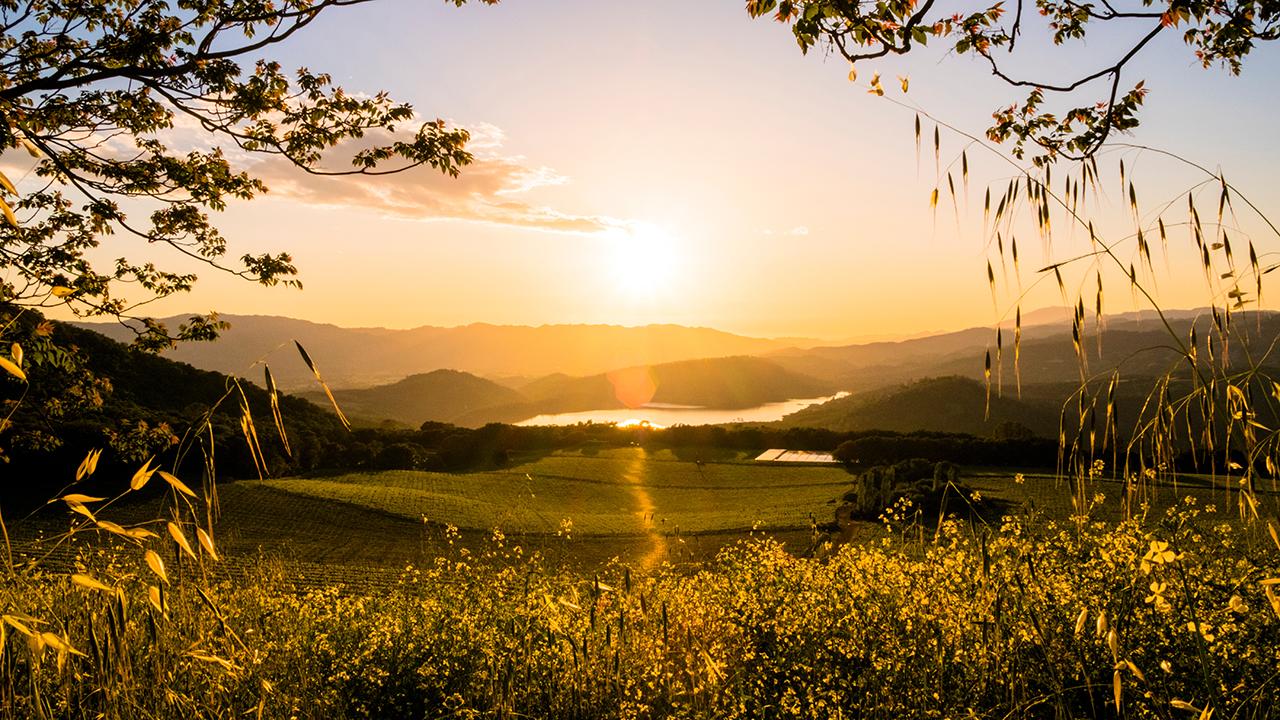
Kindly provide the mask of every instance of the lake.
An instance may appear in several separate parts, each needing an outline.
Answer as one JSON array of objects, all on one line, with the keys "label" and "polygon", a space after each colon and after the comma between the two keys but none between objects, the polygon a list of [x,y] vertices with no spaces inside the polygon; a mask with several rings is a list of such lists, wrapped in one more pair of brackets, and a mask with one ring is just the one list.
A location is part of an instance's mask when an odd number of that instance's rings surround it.
[{"label": "lake", "polygon": [[692,406],[650,404],[635,408],[608,409],[539,415],[516,424],[523,426],[546,425],[569,425],[588,422],[599,423],[615,423],[622,426],[646,424],[657,427],[669,427],[675,425],[701,425],[743,422],[772,422],[811,405],[819,404],[848,395],[845,391],[831,396],[796,399],[770,403],[748,408],[721,409]]}]

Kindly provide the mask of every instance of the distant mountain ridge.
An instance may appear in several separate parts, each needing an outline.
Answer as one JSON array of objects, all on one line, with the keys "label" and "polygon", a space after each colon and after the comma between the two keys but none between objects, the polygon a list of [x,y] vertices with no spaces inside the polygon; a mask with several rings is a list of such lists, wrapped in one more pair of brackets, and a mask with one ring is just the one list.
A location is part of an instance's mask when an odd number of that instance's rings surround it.
[{"label": "distant mountain ridge", "polygon": [[[519,422],[540,415],[665,404],[731,409],[846,391],[854,395],[808,410],[787,420],[837,429],[943,430],[982,433],[987,423],[971,424],[985,406],[984,356],[992,356],[992,417],[1011,420],[1044,434],[1051,424],[1045,410],[1058,408],[1078,388],[1082,374],[1073,343],[1068,311],[1053,308],[1025,314],[1015,371],[1012,328],[1003,324],[999,351],[994,328],[972,328],[924,337],[839,346],[779,347],[781,341],[742,337],[703,328],[587,326],[420,328],[415,330],[351,329],[272,317],[232,317],[234,328],[215,344],[185,344],[169,357],[195,356],[192,364],[250,367],[265,356],[281,387],[303,389],[311,400],[327,403],[289,341],[296,338],[306,346],[348,412],[366,422],[388,419],[416,427],[427,420],[473,426],[494,422]],[[1215,355],[1207,346],[1212,321],[1207,310],[1167,311],[1163,320],[1148,311],[1103,317],[1101,338],[1092,319],[1086,322],[1083,345],[1089,377],[1105,377],[1114,369],[1122,371],[1122,413],[1140,406],[1146,380],[1185,366],[1168,333],[1187,339],[1195,326],[1203,360]],[[1266,345],[1280,335],[1280,313],[1252,312],[1234,315],[1235,332]],[[660,362],[654,358],[698,352],[708,355]],[[1232,359],[1243,361],[1240,343],[1231,344]],[[467,366],[489,369],[487,379]],[[438,363],[451,366],[417,371]]]},{"label": "distant mountain ridge", "polygon": [[[508,326],[476,324],[451,328],[426,326],[413,329],[351,328],[274,316],[222,315],[232,325],[215,343],[185,343],[164,356],[203,369],[235,375],[254,373],[253,364],[266,360],[281,388],[288,390],[313,389],[314,378],[298,358],[291,341],[296,340],[306,347],[330,385],[341,388],[370,387],[441,369],[453,369],[477,375],[535,378],[557,373],[582,377],[626,367],[716,357],[756,355],[798,344],[795,338],[779,340],[742,336],[707,328],[666,325],[639,326],[585,325]],[[130,330],[113,323],[76,323],[126,343],[133,338]],[[172,328],[186,319],[186,315],[160,319]]]},{"label": "distant mountain ridge", "polygon": [[[810,348],[786,348],[763,356],[788,369],[836,383],[844,390],[857,391],[890,386],[924,378],[956,375],[981,379],[986,351],[991,350],[995,374],[1014,380],[1012,324],[1003,325],[1003,353],[997,353],[995,330],[985,326],[908,340]],[[1171,344],[1167,328],[1153,311],[1109,315],[1103,318],[1101,340],[1092,318],[1085,322],[1084,344],[1091,372],[1119,367],[1132,375],[1159,375],[1178,359],[1171,353],[1138,352]],[[1023,383],[1063,382],[1078,379],[1080,372],[1071,336],[1070,321],[1056,321],[1054,309],[1036,312],[1045,322],[1023,324],[1019,364]],[[1280,313],[1252,311],[1235,315],[1235,330],[1264,341],[1280,335]],[[1165,318],[1178,336],[1186,339],[1193,324],[1197,327],[1202,348],[1209,341],[1211,321],[1208,309],[1166,311]]]},{"label": "distant mountain ridge", "polygon": [[[1103,317],[1101,335],[1095,322],[1087,320],[1082,344],[1085,366],[1082,371],[1068,322],[1024,326],[1015,369],[1011,333],[1005,330],[1001,352],[996,349],[993,329],[979,328],[897,342],[781,351],[766,356],[784,367],[828,380],[855,394],[803,410],[780,421],[783,425],[823,427],[843,431],[870,429],[964,432],[985,436],[1003,421],[1014,421],[1045,437],[1056,437],[1059,410],[1087,376],[1095,387],[1117,370],[1122,378],[1117,394],[1121,424],[1133,421],[1135,412],[1142,406],[1153,379],[1172,372],[1175,379],[1186,377],[1187,365],[1169,333],[1187,343],[1195,327],[1199,362],[1223,353],[1221,347],[1210,353],[1209,343],[1215,335],[1209,310],[1166,310],[1163,320],[1153,312],[1127,313]],[[1238,367],[1249,362],[1242,340],[1247,339],[1253,348],[1266,348],[1280,336],[1280,313],[1251,311],[1234,315],[1231,360]],[[984,418],[988,395],[983,382],[986,352],[990,351],[993,364],[989,417]],[[1280,372],[1280,359],[1252,357],[1272,374]]]},{"label": "distant mountain ridge", "polygon": [[[389,419],[415,427],[429,420],[474,427],[493,422],[518,422],[544,414],[636,407],[649,403],[729,409],[744,408],[777,401],[828,394],[834,390],[829,383],[789,371],[763,358],[742,356],[683,361],[647,366],[637,366],[584,377],[553,374],[514,389],[465,372],[442,370],[411,376],[394,383],[362,389],[334,390],[335,397],[346,413],[368,420]],[[301,395],[321,405],[328,401],[323,392],[311,391]]]}]

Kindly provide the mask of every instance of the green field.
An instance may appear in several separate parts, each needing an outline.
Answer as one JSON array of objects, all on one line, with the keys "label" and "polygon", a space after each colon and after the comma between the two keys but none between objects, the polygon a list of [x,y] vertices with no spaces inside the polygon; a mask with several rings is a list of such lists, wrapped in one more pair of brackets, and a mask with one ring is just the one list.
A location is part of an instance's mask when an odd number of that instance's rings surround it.
[{"label": "green field", "polygon": [[[446,526],[456,527],[452,551],[465,547],[475,554],[491,549],[495,529],[526,551],[538,551],[553,561],[593,567],[616,557],[639,567],[701,561],[754,532],[772,535],[800,553],[811,547],[813,521],[827,523],[854,480],[843,468],[762,464],[746,461],[697,463],[676,458],[672,453],[632,447],[583,454],[576,452],[550,455],[502,470],[457,474],[392,471],[220,483],[217,541],[228,557],[248,561],[265,554],[288,563],[305,587],[337,579],[364,584],[388,583],[407,565],[422,566],[452,549]],[[1010,511],[1032,507],[1060,520],[1072,514],[1070,485],[1047,474],[1026,473],[1023,484],[1013,482],[1014,471],[970,469],[963,474],[962,485],[980,495],[982,505],[996,503]],[[1225,520],[1237,514],[1231,499],[1203,478],[1187,478],[1177,489],[1161,488],[1152,503],[1155,514],[1190,495],[1202,504],[1216,504]],[[1097,518],[1119,519],[1121,483],[1100,479],[1089,492],[1105,493],[1107,501],[1093,512]],[[153,503],[117,507],[115,520],[144,523],[162,511]],[[880,522],[858,522],[846,527],[842,537],[856,541],[885,534]],[[1274,517],[1276,496],[1269,488],[1259,494],[1263,513]],[[48,537],[66,521],[56,518],[42,529]],[[19,537],[32,534],[17,526]]]},{"label": "green field", "polygon": [[[305,572],[298,583],[311,587],[336,578],[364,584],[385,582],[408,564],[422,566],[451,549],[446,526],[458,528],[452,545],[479,554],[491,548],[495,529],[527,551],[537,551],[554,562],[594,567],[615,557],[638,566],[702,561],[753,532],[772,535],[800,552],[810,547],[813,523],[830,521],[838,499],[849,487],[850,477],[842,468],[766,465],[747,462],[696,462],[679,460],[668,451],[651,452],[637,447],[552,455],[497,471],[452,474],[409,471],[369,472],[219,483],[216,540],[231,564],[267,554]],[[164,514],[156,502],[114,507],[111,518],[124,523],[144,523]],[[21,539],[40,533],[48,538],[66,529],[64,517],[41,515],[15,528]]]},{"label": "green field", "polygon": [[800,544],[808,541],[812,520],[829,520],[837,498],[848,488],[849,476],[840,468],[771,466],[746,463],[697,463],[677,460],[669,453],[648,453],[640,448],[626,448],[591,454],[557,454],[499,471],[458,474],[394,471],[236,482],[222,487],[223,533],[238,550],[268,549],[311,562],[405,564],[439,553],[447,542],[442,527],[457,527],[460,543],[477,550],[485,545],[495,528],[522,545],[562,559],[595,564],[616,556],[644,564],[702,559],[756,529]]},{"label": "green field", "polygon": [[[775,535],[800,552],[809,547],[812,521],[830,522],[840,497],[854,480],[843,468],[728,462],[697,463],[678,459],[669,452],[632,447],[584,455],[578,452],[555,454],[498,471],[456,474],[407,471],[368,472],[229,483],[221,489],[223,539],[240,552],[264,550],[303,562],[393,567],[422,562],[446,549],[445,525],[458,528],[457,544],[479,551],[485,548],[495,528],[515,543],[561,560],[594,565],[614,557],[644,565],[705,559],[753,531]],[[1026,474],[1023,484],[1014,484],[1012,470],[973,471],[966,472],[961,482],[988,504],[998,502],[1008,509],[1035,508],[1059,519],[1072,514],[1070,485],[1047,474]],[[1177,488],[1160,488],[1152,502],[1155,513],[1190,495],[1203,504],[1216,503],[1225,518],[1236,514],[1229,498],[1200,478],[1189,478]],[[1092,491],[1108,496],[1096,515],[1117,520],[1122,485],[1115,481],[1099,480]],[[865,522],[851,529],[850,537],[871,537],[884,532],[879,522]],[[1269,511],[1276,501],[1272,492],[1260,494]],[[567,520],[572,529],[566,538],[563,532]]]},{"label": "green field", "polygon": [[811,518],[830,514],[828,503],[847,487],[850,478],[842,469],[734,464],[703,464],[648,458],[641,448],[629,448],[594,456],[555,455],[499,472],[452,474],[404,471],[350,474],[320,478],[291,478],[261,481],[261,486],[309,497],[339,501],[417,521],[428,520],[476,530],[498,529],[513,534],[555,533],[565,520],[571,521],[573,533],[580,536],[644,535],[652,532],[698,534],[759,528],[784,529],[808,528]]}]

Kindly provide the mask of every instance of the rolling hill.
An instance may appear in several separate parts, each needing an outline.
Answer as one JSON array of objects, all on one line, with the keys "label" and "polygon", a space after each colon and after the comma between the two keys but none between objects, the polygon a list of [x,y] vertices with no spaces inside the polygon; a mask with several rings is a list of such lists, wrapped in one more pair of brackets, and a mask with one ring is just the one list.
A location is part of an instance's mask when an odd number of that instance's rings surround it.
[{"label": "rolling hill", "polygon": [[[1127,428],[1135,419],[1156,377],[1172,371],[1176,380],[1187,380],[1190,372],[1163,323],[1152,313],[1129,313],[1104,317],[1100,335],[1094,322],[1086,323],[1084,344],[1085,366],[1083,375],[1068,325],[1052,322],[1024,328],[1016,374],[1009,332],[1005,334],[1003,352],[995,353],[991,329],[974,329],[894,343],[884,343],[780,352],[768,356],[788,368],[806,370],[856,393],[794,414],[781,421],[790,426],[810,425],[840,430],[934,430],[988,435],[1001,421],[1015,421],[1046,437],[1057,437],[1059,414],[1064,402],[1078,390],[1083,376],[1090,378],[1093,392],[1102,392],[1113,371],[1121,374],[1116,399],[1120,427]],[[1251,312],[1234,315],[1231,360],[1238,367],[1247,365],[1244,339],[1256,351],[1280,338],[1280,314]],[[1195,327],[1200,361],[1223,354],[1221,347],[1209,348],[1212,321],[1207,311],[1188,310],[1165,313],[1174,332],[1184,343]],[[986,392],[983,384],[985,352],[991,348],[993,357],[991,420],[983,421]],[[1277,374],[1280,363],[1256,354],[1252,359]],[[1020,375],[1021,393],[1015,391]]]},{"label": "rolling hill", "polygon": [[[770,361],[756,357],[724,357],[676,362],[647,366],[635,366],[584,377],[552,374],[513,389],[464,373],[446,370],[412,377],[397,383],[365,389],[334,392],[345,409],[366,418],[388,418],[416,425],[425,420],[441,420],[465,426],[478,426],[493,422],[518,422],[543,414],[632,407],[648,404],[680,405],[727,409],[745,408],[776,401],[827,394],[835,390],[830,383],[787,370]],[[323,402],[322,393],[308,393],[303,395]]]},{"label": "rolling hill", "polygon": [[884,430],[907,432],[921,430],[989,436],[1004,422],[1016,422],[1043,437],[1057,437],[1058,427],[1057,405],[1044,401],[1033,402],[991,395],[989,417],[984,418],[987,402],[986,389],[982,383],[968,378],[952,376],[921,380],[901,386],[856,394],[804,409],[783,419],[780,424],[798,427],[821,427],[839,431]]},{"label": "rolling hill", "polygon": [[[211,434],[217,438],[219,474],[242,477],[257,475],[241,429],[242,397],[257,422],[260,456],[268,466],[283,471],[317,460],[326,442],[348,436],[332,411],[297,397],[281,394],[279,401],[283,425],[293,448],[287,451],[273,422],[268,393],[253,382],[242,381],[237,391],[228,376],[132,349],[101,334],[63,323],[51,323],[51,340],[76,352],[54,353],[39,359],[33,350],[26,366],[30,384],[25,402],[14,410],[11,427],[28,438],[5,437],[6,462],[2,465],[16,482],[0,487],[0,497],[22,502],[45,498],[51,490],[66,484],[89,449],[104,450],[96,480],[110,493],[152,454],[158,464],[174,463],[178,437]],[[90,402],[68,414],[58,411],[64,398],[84,394],[75,384],[82,368],[98,380]],[[183,464],[191,477],[199,478],[203,468],[199,452],[187,452]],[[217,408],[205,425],[204,417],[216,404]]]},{"label": "rolling hill", "polygon": [[[891,386],[925,378],[955,375],[979,379],[983,378],[985,352],[992,350],[995,373],[1011,383],[1014,379],[1012,327],[1003,327],[1003,353],[997,354],[993,328],[974,328],[910,340],[803,349],[790,348],[764,355],[770,360],[790,370],[832,382],[844,390],[859,391]],[[1085,323],[1086,372],[1091,375],[1116,369],[1131,377],[1154,377],[1179,364],[1169,332],[1152,312],[1118,314],[1104,317],[1101,335],[1091,320]],[[1045,322],[1033,325],[1024,322],[1018,367],[1024,384],[1078,382],[1082,376],[1072,340],[1070,323],[1056,322],[1057,314],[1040,313]],[[1280,336],[1280,312],[1251,312],[1234,315],[1234,331],[1258,348]],[[1202,358],[1207,358],[1211,321],[1208,310],[1181,310],[1165,313],[1176,335],[1185,341],[1194,325]],[[1242,342],[1232,345],[1232,362],[1245,362]]]},{"label": "rolling hill", "polygon": [[[315,389],[313,377],[297,356],[291,342],[295,339],[307,348],[331,386],[346,388],[369,387],[440,369],[453,369],[483,376],[535,378],[555,373],[584,376],[636,365],[652,365],[690,359],[760,354],[794,345],[818,344],[818,341],[758,339],[705,328],[664,325],[633,327],[606,325],[546,325],[537,327],[478,324],[450,328],[426,326],[412,329],[348,328],[281,317],[223,315],[232,326],[215,343],[188,343],[168,352],[166,357],[208,370],[237,375],[253,372],[255,363],[268,362],[282,390]],[[113,323],[84,323],[86,327],[126,343],[133,338],[129,330]],[[185,316],[160,319],[171,327],[184,320]]]},{"label": "rolling hill", "polygon": [[[363,389],[335,390],[334,395],[344,412],[358,417],[394,420],[415,427],[426,421],[452,422],[489,408],[514,405],[525,402],[525,398],[516,391],[485,379],[463,372],[452,370],[438,370],[428,373],[413,375],[392,384]],[[321,405],[327,404],[327,399],[323,391],[308,391],[301,396]]]}]

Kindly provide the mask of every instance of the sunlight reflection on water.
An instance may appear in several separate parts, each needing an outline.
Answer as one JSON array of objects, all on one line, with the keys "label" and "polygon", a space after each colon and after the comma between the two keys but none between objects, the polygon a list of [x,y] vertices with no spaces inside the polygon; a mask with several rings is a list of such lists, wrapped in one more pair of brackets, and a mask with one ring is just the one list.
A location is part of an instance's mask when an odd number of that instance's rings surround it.
[{"label": "sunlight reflection on water", "polygon": [[750,408],[722,409],[654,404],[633,408],[607,409],[542,415],[517,423],[522,426],[545,425],[566,425],[589,422],[600,423],[614,423],[626,427],[640,426],[646,423],[651,427],[659,428],[677,425],[699,425],[741,422],[768,422],[777,420],[810,405],[823,403],[849,394],[842,392],[831,396],[811,398],[796,399],[764,404]]}]

